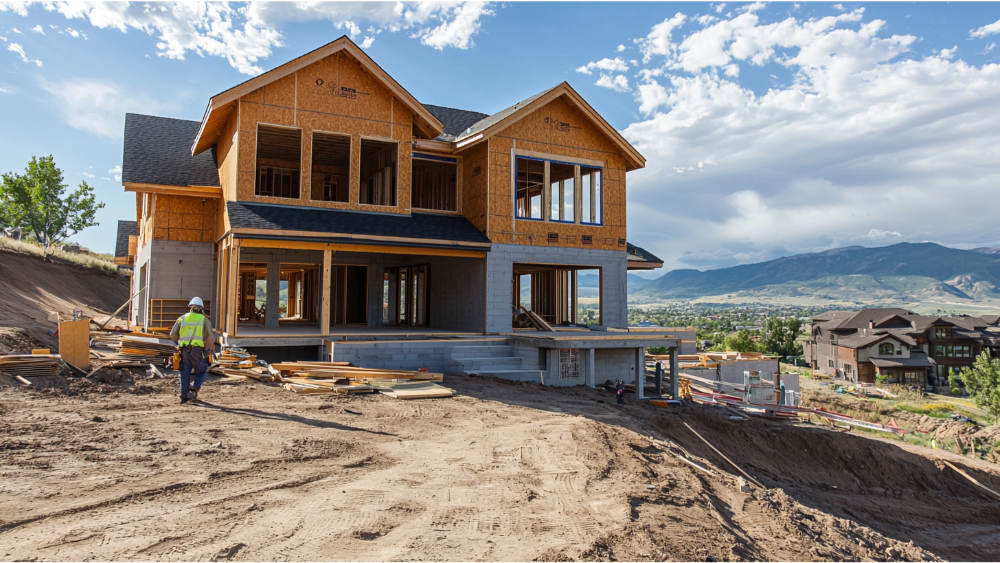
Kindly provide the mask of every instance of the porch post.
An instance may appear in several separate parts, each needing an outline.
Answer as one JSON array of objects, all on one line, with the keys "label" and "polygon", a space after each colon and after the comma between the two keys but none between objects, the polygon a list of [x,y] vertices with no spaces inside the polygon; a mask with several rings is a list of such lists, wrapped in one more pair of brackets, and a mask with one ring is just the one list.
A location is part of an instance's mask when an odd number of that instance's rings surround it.
[{"label": "porch post", "polygon": [[227,315],[226,324],[227,330],[230,335],[236,335],[237,331],[239,312],[239,305],[237,301],[239,295],[238,288],[241,280],[239,270],[241,248],[240,250],[239,239],[232,239],[229,255],[229,263],[226,265],[229,270],[227,293]]},{"label": "porch post", "polygon": [[331,260],[332,262],[331,250],[325,249],[323,253],[322,287],[320,305],[320,321],[321,335],[326,336],[330,335],[330,307],[331,285]]},{"label": "porch post", "polygon": [[278,257],[272,252],[268,257],[267,267],[266,294],[265,327],[272,328],[276,328],[279,326],[280,276],[280,263]]},{"label": "porch post", "polygon": [[595,388],[596,384],[595,357],[595,349],[591,348],[586,350],[587,357],[586,362],[586,385],[591,388]]},{"label": "porch post", "polygon": [[677,352],[677,348],[675,347],[670,350],[670,363],[671,385],[672,399],[679,399],[679,373]]},{"label": "porch post", "polygon": [[635,349],[636,359],[636,363],[635,392],[638,399],[644,399],[645,371],[645,352],[644,348],[640,347]]}]

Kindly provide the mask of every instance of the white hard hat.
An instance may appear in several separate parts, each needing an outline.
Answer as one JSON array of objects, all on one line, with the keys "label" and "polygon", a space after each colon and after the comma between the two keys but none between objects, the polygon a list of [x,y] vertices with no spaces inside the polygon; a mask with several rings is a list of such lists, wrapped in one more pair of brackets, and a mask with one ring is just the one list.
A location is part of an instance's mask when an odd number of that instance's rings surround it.
[{"label": "white hard hat", "polygon": [[200,307],[204,307],[203,300],[199,297],[194,297],[189,303],[189,307],[197,306]]}]

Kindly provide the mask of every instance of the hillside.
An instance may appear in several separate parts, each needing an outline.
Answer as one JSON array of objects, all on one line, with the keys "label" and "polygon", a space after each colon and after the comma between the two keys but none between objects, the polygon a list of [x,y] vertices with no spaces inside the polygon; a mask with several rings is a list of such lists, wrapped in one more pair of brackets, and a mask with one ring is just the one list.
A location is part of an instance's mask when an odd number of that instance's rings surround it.
[{"label": "hillside", "polygon": [[55,345],[55,340],[48,336],[48,330],[56,328],[56,324],[47,320],[48,312],[59,312],[63,318],[72,317],[74,309],[82,309],[86,316],[103,317],[111,313],[125,302],[129,297],[128,277],[103,271],[8,250],[0,248],[0,327],[14,327],[23,329],[33,337],[47,345]]},{"label": "hillside", "polygon": [[902,243],[892,246],[877,248],[849,247],[787,257],[765,262],[702,272],[694,270],[673,270],[630,294],[635,303],[677,300],[714,300],[720,302],[771,302],[795,304],[818,303],[862,305],[867,304],[891,304],[988,305],[1000,298],[1000,255],[983,251],[991,249],[960,250],[929,243]]}]

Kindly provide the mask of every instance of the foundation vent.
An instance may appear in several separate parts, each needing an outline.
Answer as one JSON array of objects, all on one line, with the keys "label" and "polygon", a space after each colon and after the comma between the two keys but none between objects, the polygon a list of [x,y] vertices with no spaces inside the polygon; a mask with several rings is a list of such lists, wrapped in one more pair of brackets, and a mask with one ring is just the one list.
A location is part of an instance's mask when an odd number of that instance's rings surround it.
[{"label": "foundation vent", "polygon": [[547,239],[548,243],[558,243],[559,241],[559,234],[557,233],[550,233],[552,232],[548,233]]},{"label": "foundation vent", "polygon": [[592,235],[582,235],[582,244],[587,246],[591,246],[593,243],[593,239]]},{"label": "foundation vent", "polygon": [[619,238],[618,241],[618,246],[621,247],[626,247],[627,245],[626,239],[622,238]]}]

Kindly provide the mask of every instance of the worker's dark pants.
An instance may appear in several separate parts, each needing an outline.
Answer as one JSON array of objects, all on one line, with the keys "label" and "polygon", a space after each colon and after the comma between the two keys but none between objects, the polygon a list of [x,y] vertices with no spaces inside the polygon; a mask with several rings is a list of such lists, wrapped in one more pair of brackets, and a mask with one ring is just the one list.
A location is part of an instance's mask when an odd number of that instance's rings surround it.
[{"label": "worker's dark pants", "polygon": [[[200,389],[207,377],[208,361],[205,355],[205,349],[202,347],[190,347],[182,349],[180,368],[180,395],[181,399],[186,399],[190,388]],[[193,386],[191,381],[192,375],[194,379]]]}]

